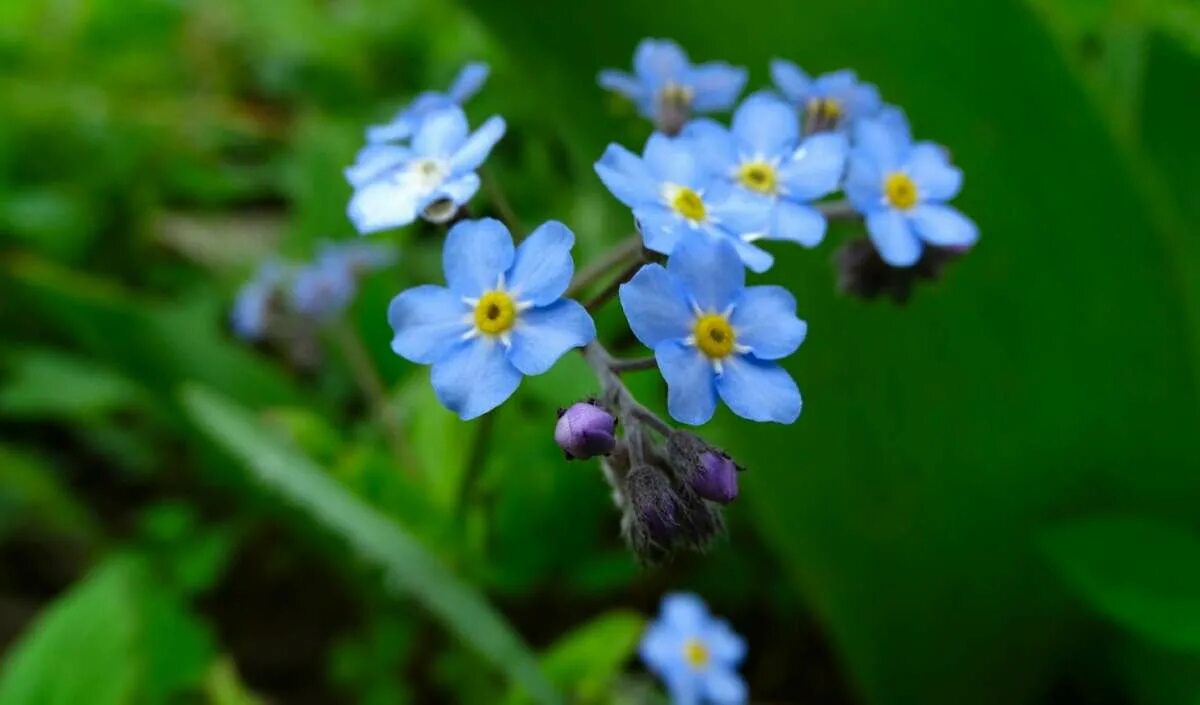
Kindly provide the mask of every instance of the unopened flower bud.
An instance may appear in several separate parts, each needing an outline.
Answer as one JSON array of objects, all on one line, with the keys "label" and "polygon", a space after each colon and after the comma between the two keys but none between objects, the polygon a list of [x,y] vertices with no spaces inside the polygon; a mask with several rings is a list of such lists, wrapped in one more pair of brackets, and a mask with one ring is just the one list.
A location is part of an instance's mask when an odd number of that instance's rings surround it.
[{"label": "unopened flower bud", "polygon": [[602,407],[593,402],[578,402],[560,413],[554,432],[555,441],[564,452],[568,459],[586,459],[598,455],[605,455],[611,452],[615,445],[616,418]]},{"label": "unopened flower bud", "polygon": [[921,280],[936,280],[940,278],[945,267],[951,262],[964,254],[967,248],[953,249],[926,245],[918,262],[910,267],[893,267],[884,261],[868,238],[859,238],[847,241],[835,254],[835,261],[839,291],[871,300],[884,293],[898,303],[903,303],[908,300],[916,283]]},{"label": "unopened flower bud", "polygon": [[627,502],[624,526],[629,544],[642,560],[651,563],[659,562],[670,554],[673,542],[680,528],[679,517],[681,506],[679,498],[671,488],[668,478],[658,469],[650,465],[641,465],[631,469],[625,480],[625,495]]},{"label": "unopened flower bud", "polygon": [[712,446],[695,434],[687,431],[677,430],[668,436],[667,445],[668,461],[681,482],[702,498],[723,504],[727,504],[736,498],[738,491],[737,473],[742,469],[724,451]]}]

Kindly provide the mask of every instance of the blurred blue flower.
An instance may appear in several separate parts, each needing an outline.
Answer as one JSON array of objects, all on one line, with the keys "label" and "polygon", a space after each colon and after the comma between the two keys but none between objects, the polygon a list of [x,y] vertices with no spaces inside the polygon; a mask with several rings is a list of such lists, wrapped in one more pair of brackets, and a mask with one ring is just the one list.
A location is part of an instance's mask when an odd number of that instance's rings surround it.
[{"label": "blurred blue flower", "polygon": [[813,78],[793,63],[785,60],[773,59],[770,65],[771,74],[776,86],[788,101],[804,113],[806,124],[821,129],[839,128],[848,129],[858,120],[874,116],[880,109],[882,104],[877,88],[871,84],[859,81],[855,72],[847,69],[832,72]]},{"label": "blurred blue flower", "polygon": [[323,243],[314,261],[296,271],[291,290],[293,307],[302,316],[318,321],[327,320],[339,314],[349,306],[357,292],[360,277],[367,272],[383,268],[395,261],[396,254],[393,248],[380,244],[350,241],[338,243]]},{"label": "blurred blue flower", "polygon": [[740,705],[748,701],[747,687],[737,670],[746,653],[745,641],[724,621],[709,614],[706,604],[697,596],[689,593],[671,593],[663,598],[659,617],[647,627],[639,646],[639,655],[649,670],[663,681],[674,705],[699,705],[704,702],[716,705]]},{"label": "blurred blue flower", "polygon": [[924,244],[963,250],[974,244],[979,236],[973,221],[945,203],[960,191],[963,173],[951,164],[944,148],[929,142],[912,143],[906,125],[893,120],[865,120],[857,126],[844,189],[850,201],[864,215],[869,236],[884,261],[895,267],[911,266],[920,259]]},{"label": "blurred blue flower", "polygon": [[695,140],[685,137],[671,138],[656,132],[647,140],[642,158],[617,144],[610,145],[595,166],[595,170],[605,185],[616,197],[633,210],[647,248],[665,254],[671,254],[682,241],[694,239],[722,239],[730,241],[747,266],[757,272],[766,271],[773,263],[772,255],[750,243],[761,237],[770,216],[770,203],[720,178],[714,177],[704,165]]},{"label": "blurred blue flower", "polygon": [[[696,120],[684,128],[684,136],[696,140],[698,153],[712,174],[765,201],[770,211],[769,218],[758,237],[793,241],[810,248],[820,244],[827,226],[824,215],[808,203],[837,191],[845,166],[847,142],[844,136],[834,133],[817,133],[801,141],[795,113],[787,104],[768,94],[760,93],[747,98],[735,112],[730,130],[709,119]],[[742,239],[754,238],[755,233]]]},{"label": "blurred blue flower", "polygon": [[477,192],[481,181],[475,172],[505,132],[505,121],[497,116],[490,117],[475,133],[470,133],[466,117],[460,107],[452,106],[431,113],[420,124],[410,145],[370,144],[360,151],[354,164],[344,173],[356,190],[349,204],[348,215],[360,233],[364,234],[409,224],[420,215],[437,223],[446,221]]},{"label": "blurred blue flower", "polygon": [[369,142],[374,143],[405,140],[415,133],[421,121],[429,114],[435,111],[461,104],[479,91],[489,74],[489,66],[481,62],[472,62],[467,64],[461,69],[447,92],[427,91],[420,94],[396,114],[389,123],[368,128],[367,137]]},{"label": "blurred blue flower", "polygon": [[394,330],[393,351],[412,362],[432,365],[431,381],[439,401],[464,419],[473,419],[497,407],[514,393],[523,375],[544,374],[567,350],[590,343],[596,333],[592,319],[579,303],[562,297],[573,274],[573,233],[559,222],[549,221],[532,232],[515,250],[510,233],[503,224],[493,218],[457,223],[447,235],[443,252],[443,265],[448,287],[424,285],[402,292],[392,300],[387,317]]},{"label": "blurred blue flower", "polygon": [[792,423],[801,412],[801,396],[795,383],[784,369],[773,362],[794,352],[806,336],[806,324],[795,316],[795,300],[786,289],[776,286],[744,287],[745,273],[733,248],[726,241],[709,242],[695,237],[678,245],[665,266],[648,264],[618,290],[621,304],[635,337],[652,349],[668,388],[668,412],[678,421],[693,425],[703,424],[713,416],[718,395],[734,413],[749,420]]},{"label": "blurred blue flower", "polygon": [[257,341],[264,337],[271,319],[272,310],[278,301],[281,290],[288,275],[288,269],[278,260],[269,260],[261,264],[251,279],[242,286],[237,295],[231,313],[231,323],[235,334],[246,340]]},{"label": "blurred blue flower", "polygon": [[644,39],[637,46],[634,56],[634,74],[609,69],[599,72],[598,81],[602,87],[623,94],[635,103],[641,115],[652,120],[666,131],[674,131],[666,123],[673,123],[676,130],[690,114],[723,111],[731,107],[741,92],[747,79],[747,70],[722,62],[709,62],[692,65],[682,47],[670,40]]}]

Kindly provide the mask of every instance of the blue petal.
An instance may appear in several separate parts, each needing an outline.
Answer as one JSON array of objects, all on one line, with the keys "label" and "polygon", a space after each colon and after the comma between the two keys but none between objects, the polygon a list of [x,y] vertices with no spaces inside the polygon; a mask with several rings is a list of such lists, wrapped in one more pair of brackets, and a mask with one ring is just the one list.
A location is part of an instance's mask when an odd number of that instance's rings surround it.
[{"label": "blue petal", "polygon": [[457,103],[462,103],[478,92],[488,77],[490,70],[488,64],[481,62],[470,62],[463,67],[457,75],[448,91],[448,96]]},{"label": "blue petal", "polygon": [[573,261],[571,255],[574,239],[573,233],[563,224],[557,221],[548,221],[533,231],[517,248],[513,266],[508,275],[508,288],[519,301],[528,301],[537,306],[547,305],[560,298],[569,284],[573,274]]},{"label": "blue petal", "polygon": [[469,321],[470,310],[460,297],[446,288],[432,285],[423,285],[405,291],[393,298],[388,309],[388,321],[394,331],[392,349],[398,355],[415,363],[432,364],[449,352],[472,327]]},{"label": "blue petal", "polygon": [[747,156],[759,156],[772,157],[786,151],[791,152],[799,138],[799,125],[796,111],[787,104],[768,94],[759,93],[748,98],[739,106],[733,117],[731,128],[733,134],[742,148],[750,152]]},{"label": "blue petal", "polygon": [[662,623],[669,626],[677,632],[692,636],[699,636],[709,621],[708,609],[703,600],[696,595],[691,593],[677,592],[666,595],[662,601],[660,611]]},{"label": "blue petal", "polygon": [[745,189],[732,187],[727,184],[712,184],[703,196],[710,216],[720,229],[736,236],[748,233],[760,233],[765,231],[769,225],[772,207],[772,200],[760,194],[750,192]]},{"label": "blue petal", "polygon": [[468,202],[478,190],[481,184],[480,177],[474,173],[468,173],[462,177],[443,183],[437,190],[430,200],[435,201],[447,199],[460,206]]},{"label": "blue petal", "polygon": [[814,247],[822,241],[827,225],[825,217],[814,207],[780,199],[774,208],[772,224],[769,231],[769,238],[795,242],[807,247]]},{"label": "blue petal", "polygon": [[640,79],[659,86],[669,80],[678,80],[689,65],[688,58],[680,46],[673,41],[651,39],[641,40],[635,51],[634,60],[634,71]]},{"label": "blue petal", "polygon": [[770,72],[774,83],[787,99],[793,103],[799,104],[805,102],[811,89],[811,78],[795,64],[789,61],[778,59],[772,59],[770,63]]},{"label": "blue petal", "polygon": [[508,359],[522,374],[535,375],[545,373],[564,354],[573,348],[583,346],[595,338],[596,332],[593,320],[581,304],[569,299],[561,299],[547,306],[531,309],[520,314],[517,325],[512,331],[512,343],[508,353]]},{"label": "blue petal", "polygon": [[683,644],[684,636],[673,626],[663,620],[659,620],[649,624],[639,643],[639,656],[648,669],[661,677],[682,664]]},{"label": "blue petal", "polygon": [[874,119],[880,122],[889,130],[898,135],[900,140],[904,143],[912,143],[911,129],[907,118],[903,110],[897,106],[887,105],[881,108],[878,114]]},{"label": "blue petal", "polygon": [[900,168],[905,157],[908,145],[898,131],[887,123],[876,120],[865,120],[858,123],[855,130],[855,152],[866,157],[882,172],[889,172]]},{"label": "blue petal", "polygon": [[389,170],[402,166],[411,156],[411,150],[404,146],[379,144],[366,146],[359,152],[353,165],[345,169],[345,176],[351,185],[358,188],[379,177]]},{"label": "blue petal", "polygon": [[694,315],[689,304],[688,297],[682,283],[659,264],[646,264],[628,281],[619,287],[620,303],[634,335],[647,347],[654,348],[667,340],[681,340],[691,334],[691,326]]},{"label": "blue petal", "polygon": [[642,97],[647,90],[638,78],[626,72],[609,69],[598,72],[598,84],[605,89],[617,92],[635,101]]},{"label": "blue petal", "polygon": [[911,227],[904,215],[893,209],[882,209],[866,214],[866,224],[869,236],[884,261],[895,267],[907,267],[916,263],[919,259],[923,248],[921,242],[913,232]]},{"label": "blue petal", "polygon": [[681,133],[684,138],[691,141],[695,153],[708,173],[719,178],[728,178],[733,174],[737,160],[737,150],[732,136],[725,127],[711,119],[696,119],[685,125]]},{"label": "blue petal", "polygon": [[671,254],[680,241],[686,237],[694,237],[698,232],[677,213],[658,204],[635,207],[633,212],[642,234],[644,246],[650,250],[664,254]]},{"label": "blue petal", "polygon": [[702,680],[702,687],[704,698],[713,705],[742,705],[748,701],[748,690],[744,681],[733,669],[723,668],[710,668],[703,673]]},{"label": "blue petal", "polygon": [[749,420],[763,422],[768,421],[790,424],[798,418],[802,405],[800,393],[794,381],[786,371],[775,363],[757,360],[750,356],[734,355],[723,359],[722,372],[716,377],[716,387],[722,399],[735,414]]},{"label": "blue petal", "polygon": [[462,221],[451,228],[444,243],[443,256],[443,267],[449,288],[456,294],[463,297],[478,297],[484,292],[495,288],[502,274],[511,267],[514,257],[514,249],[511,236],[505,226],[498,220],[488,218],[474,221]]},{"label": "blue petal", "polygon": [[737,252],[727,239],[686,238],[675,249],[668,260],[667,271],[681,281],[691,299],[702,311],[723,312],[743,290],[745,271]]},{"label": "blue petal", "polygon": [[687,663],[680,659],[677,667],[662,675],[664,682],[670,698],[671,705],[701,705],[703,692],[703,683]]},{"label": "blue petal", "polygon": [[704,174],[688,140],[684,138],[670,138],[660,133],[654,133],[648,138],[644,151],[644,162],[653,178],[658,182],[668,182],[693,188],[699,188],[704,182]]},{"label": "blue petal", "polygon": [[774,258],[770,253],[742,237],[732,237],[727,240],[732,243],[741,261],[747,268],[756,273],[764,273],[773,266]]},{"label": "blue petal", "polygon": [[746,645],[744,640],[732,630],[726,621],[719,619],[710,619],[706,625],[701,637],[708,648],[714,662],[727,666],[736,666],[745,657]]},{"label": "blue petal", "polygon": [[661,344],[655,348],[655,358],[668,387],[668,411],[673,418],[682,423],[692,425],[700,425],[711,419],[716,407],[716,391],[713,383],[714,371],[711,362],[696,347],[690,347],[678,342],[669,341]]},{"label": "blue petal", "polygon": [[743,89],[747,80],[747,73],[744,68],[734,67],[724,62],[707,62],[689,69],[686,81],[693,89],[692,109],[700,113],[727,110],[732,106]]},{"label": "blue petal", "polygon": [[856,72],[851,69],[841,69],[822,74],[814,80],[813,88],[816,95],[836,98],[845,96],[856,86],[858,81]]},{"label": "blue petal", "polygon": [[852,154],[849,160],[846,179],[843,188],[847,197],[858,210],[866,212],[881,207],[883,200],[883,174],[875,163],[865,156],[858,154]]},{"label": "blue petal", "polygon": [[450,161],[450,169],[452,174],[459,174],[476,170],[485,160],[494,146],[504,134],[506,129],[506,122],[500,116],[494,116],[489,119],[458,147]]},{"label": "blue petal", "polygon": [[938,145],[926,142],[914,145],[909,154],[907,162],[907,171],[915,183],[922,200],[945,201],[954,197],[960,191],[963,176],[961,170],[950,164],[945,150]]},{"label": "blue petal", "polygon": [[611,143],[594,166],[596,172],[607,188],[623,203],[632,208],[642,203],[659,200],[658,182],[652,177],[648,168],[643,160],[622,146]]},{"label": "blue petal", "polygon": [[841,133],[818,133],[805,139],[794,153],[779,166],[779,179],[785,196],[797,200],[815,200],[838,190],[845,169],[848,147],[847,140]]},{"label": "blue petal", "polygon": [[367,234],[390,228],[406,225],[414,221],[419,213],[426,206],[426,200],[415,189],[409,188],[405,182],[388,179],[382,179],[367,184],[356,191],[349,202],[347,214],[360,234]]},{"label": "blue petal", "polygon": [[513,394],[519,385],[522,375],[507,359],[504,347],[497,341],[484,337],[476,337],[455,347],[433,364],[431,372],[431,380],[436,396],[443,405],[455,412],[464,420],[473,419],[499,406]]},{"label": "blue petal", "polygon": [[912,209],[909,214],[918,235],[926,242],[934,246],[961,248],[973,246],[978,238],[978,229],[972,221],[955,209],[948,206],[937,204],[920,204]]},{"label": "blue petal", "polygon": [[467,119],[460,107],[450,106],[431,113],[422,120],[415,133],[412,144],[414,152],[419,155],[442,158],[450,158],[463,144],[467,137],[468,131]]},{"label": "blue petal", "polygon": [[805,339],[808,324],[796,317],[796,302],[791,293],[781,286],[756,286],[744,289],[734,308],[730,321],[736,332],[736,343],[750,347],[753,355],[760,360],[774,360],[792,354]]},{"label": "blue petal", "polygon": [[389,123],[371,126],[367,130],[367,141],[372,143],[399,142],[412,136],[418,122],[414,116],[402,115],[396,117]]}]

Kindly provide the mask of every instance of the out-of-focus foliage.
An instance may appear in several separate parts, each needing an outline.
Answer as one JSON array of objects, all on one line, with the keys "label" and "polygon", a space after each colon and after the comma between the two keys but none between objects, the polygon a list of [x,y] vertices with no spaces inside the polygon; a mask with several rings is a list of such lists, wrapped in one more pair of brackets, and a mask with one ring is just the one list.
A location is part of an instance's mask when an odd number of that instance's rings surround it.
[{"label": "out-of-focus foliage", "polygon": [[[1200,191],[1200,28],[1193,5],[1179,0],[764,3],[649,4],[410,0],[206,0],[8,0],[0,4],[0,513],[0,703],[514,703],[559,696],[583,703],[652,703],[632,655],[643,620],[667,589],[696,589],[750,641],[746,675],[755,699],[774,703],[1195,702],[1199,695],[1195,505],[1199,504]],[[749,65],[754,86],[766,83],[769,57],[788,57],[817,72],[850,65],[908,111],[918,136],[948,144],[967,176],[961,206],[980,223],[982,242],[943,282],[921,289],[907,308],[837,296],[828,260],[844,229],[823,249],[778,248],[772,279],[794,290],[812,334],[789,365],[806,398],[795,427],[756,426],[721,415],[712,431],[748,467],[728,539],[707,557],[642,571],[618,540],[615,513],[593,463],[565,463],[550,438],[555,409],[596,390],[581,359],[569,355],[485,422],[463,424],[435,403],[426,373],[391,354],[384,310],[397,290],[440,277],[440,232],[424,225],[384,236],[404,252],[398,266],[368,278],[344,328],[360,335],[402,430],[399,453],[360,393],[339,336],[324,332],[316,365],[298,367],[285,350],[246,347],[227,332],[233,291],[267,253],[307,259],[319,238],[351,238],[343,176],[367,125],[384,119],[421,88],[444,87],[465,59],[489,60],[494,74],[467,113],[505,115],[510,128],[484,172],[504,189],[526,230],[551,217],[576,231],[581,262],[629,232],[628,214],[600,188],[590,165],[610,140],[639,147],[648,128],[594,84],[599,67],[624,66],[641,36],[674,36],[697,57]],[[661,403],[663,388],[652,372],[629,377],[640,399]],[[619,340],[624,326],[614,307],[597,315],[602,338]]]}]

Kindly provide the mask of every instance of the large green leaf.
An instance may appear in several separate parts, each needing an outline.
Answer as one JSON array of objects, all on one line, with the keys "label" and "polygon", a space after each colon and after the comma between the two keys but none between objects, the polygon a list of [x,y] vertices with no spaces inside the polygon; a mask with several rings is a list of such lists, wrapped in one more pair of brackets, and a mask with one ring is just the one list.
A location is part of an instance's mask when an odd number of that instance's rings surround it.
[{"label": "large green leaf", "polygon": [[1043,538],[1043,547],[1066,582],[1092,607],[1111,619],[1159,644],[1200,654],[1200,535],[1152,519],[1133,517],[1101,517],[1066,524],[1048,531]]},{"label": "large green leaf", "polygon": [[382,569],[387,588],[416,599],[458,636],[543,703],[557,703],[559,698],[542,674],[535,659],[510,626],[476,591],[453,575],[412,536],[341,487],[310,460],[269,435],[248,411],[205,389],[193,386],[183,391],[183,404],[198,428],[243,464],[256,478],[346,543],[361,559]]},{"label": "large green leaf", "polygon": [[786,565],[787,575],[820,613],[864,698],[875,703],[1027,702],[1043,691],[1070,638],[1071,611],[1039,565],[1030,539],[1045,514],[1066,504],[1119,502],[1127,506],[1182,511],[1200,495],[1196,376],[1179,250],[1162,228],[1098,112],[1029,8],[1014,0],[937,0],[919,5],[848,0],[834,3],[689,3],[687,8],[622,0],[585,5],[542,2],[518,14],[502,1],[470,1],[522,65],[514,78],[579,150],[573,172],[582,191],[597,188],[589,163],[610,139],[623,139],[625,125],[603,113],[604,97],[593,81],[601,66],[626,66],[638,38],[671,34],[701,59],[722,58],[749,65],[757,82],[772,55],[789,56],[815,72],[851,65],[909,112],[918,136],[946,143],[967,175],[959,206],[979,222],[983,240],[940,284],[922,289],[909,307],[860,302],[836,295],[828,262],[833,242],[814,253],[778,245],[778,264],[763,280],[791,286],[810,325],[810,339],[787,364],[806,396],[805,413],[792,429],[718,419],[731,447],[749,467],[741,496]]}]

